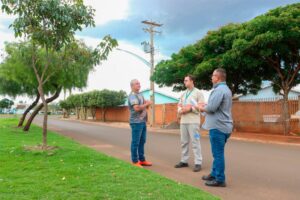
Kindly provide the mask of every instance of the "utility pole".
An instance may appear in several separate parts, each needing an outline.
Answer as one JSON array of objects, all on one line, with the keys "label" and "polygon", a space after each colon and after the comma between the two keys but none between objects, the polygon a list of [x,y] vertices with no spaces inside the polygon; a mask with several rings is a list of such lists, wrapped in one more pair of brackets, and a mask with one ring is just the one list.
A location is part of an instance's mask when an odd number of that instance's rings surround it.
[{"label": "utility pole", "polygon": [[[155,27],[160,27],[163,25],[152,21],[142,21],[142,23],[147,25],[149,27],[143,29],[144,31],[149,33],[150,35],[150,62],[151,66],[150,73],[150,78],[151,78],[154,72],[154,56],[155,52],[154,43],[154,34],[157,33],[162,33],[160,32],[155,30]],[[155,122],[155,93],[154,82],[150,80],[150,100],[151,100],[153,104],[151,106],[151,113],[150,126],[154,126]]]}]

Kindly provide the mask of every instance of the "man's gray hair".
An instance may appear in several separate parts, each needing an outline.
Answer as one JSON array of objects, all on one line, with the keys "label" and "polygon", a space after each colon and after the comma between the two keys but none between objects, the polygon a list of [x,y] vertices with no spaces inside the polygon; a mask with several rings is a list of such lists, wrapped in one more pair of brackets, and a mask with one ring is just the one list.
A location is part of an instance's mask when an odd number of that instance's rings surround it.
[{"label": "man's gray hair", "polygon": [[137,79],[132,79],[130,82],[130,86],[132,87],[134,83],[138,81]]},{"label": "man's gray hair", "polygon": [[218,68],[214,70],[219,74],[220,78],[224,81],[226,80],[226,75],[227,77],[226,70],[223,68]]}]

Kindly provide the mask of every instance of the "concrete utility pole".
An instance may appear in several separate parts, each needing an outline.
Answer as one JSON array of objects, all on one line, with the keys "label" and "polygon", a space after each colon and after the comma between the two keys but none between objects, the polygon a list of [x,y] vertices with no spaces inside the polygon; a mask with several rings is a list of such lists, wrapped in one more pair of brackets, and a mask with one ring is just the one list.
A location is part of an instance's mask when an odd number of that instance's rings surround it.
[{"label": "concrete utility pole", "polygon": [[[155,51],[154,44],[154,34],[157,33],[162,33],[160,32],[155,30],[155,27],[161,27],[162,25],[155,22],[149,21],[142,21],[142,23],[147,25],[149,27],[143,29],[144,31],[149,33],[150,35],[150,60],[151,66],[150,73],[150,77],[152,77],[154,70],[154,55]],[[150,126],[154,126],[155,122],[155,93],[154,82],[152,81],[150,81],[150,99],[153,103],[151,107],[151,113]]]}]

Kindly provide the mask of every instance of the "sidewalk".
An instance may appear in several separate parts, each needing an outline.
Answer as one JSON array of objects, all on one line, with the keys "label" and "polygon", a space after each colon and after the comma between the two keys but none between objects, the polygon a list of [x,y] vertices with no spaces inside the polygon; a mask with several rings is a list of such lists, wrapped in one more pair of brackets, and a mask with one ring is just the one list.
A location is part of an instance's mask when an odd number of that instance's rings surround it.
[{"label": "sidewalk", "polygon": [[[231,139],[246,141],[254,142],[267,143],[278,144],[289,145],[293,145],[300,146],[300,136],[291,136],[275,135],[259,133],[237,132],[233,132],[231,136]],[[128,123],[122,122],[104,122],[89,120],[83,120],[71,119],[59,118],[62,120],[78,121],[82,123],[95,124],[93,125],[109,126],[114,127],[125,128],[129,129],[130,127]],[[172,134],[180,134],[180,130],[178,129],[168,129],[157,127],[151,127],[147,126],[149,132],[159,133]],[[201,135],[205,137],[208,137],[208,131],[204,130],[201,130]]]}]

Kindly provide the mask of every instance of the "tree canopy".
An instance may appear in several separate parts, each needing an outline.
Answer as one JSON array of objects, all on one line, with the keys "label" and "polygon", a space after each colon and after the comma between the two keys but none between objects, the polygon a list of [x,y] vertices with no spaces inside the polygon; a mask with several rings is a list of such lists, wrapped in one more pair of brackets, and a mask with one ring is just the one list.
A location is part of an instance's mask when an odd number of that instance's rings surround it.
[{"label": "tree canopy", "polygon": [[211,75],[214,69],[221,67],[226,69],[227,73],[227,83],[233,94],[237,94],[256,93],[261,87],[262,80],[268,80],[272,82],[274,91],[282,94],[284,101],[283,118],[285,122],[285,132],[288,132],[289,115],[288,108],[288,94],[293,87],[300,83],[300,75],[299,77],[300,63],[300,2],[286,6],[277,8],[270,11],[247,22],[240,24],[229,24],[222,27],[217,30],[209,31],[204,38],[193,44],[183,48],[177,53],[172,55],[170,59],[162,61],[157,65],[152,79],[161,86],[173,86],[173,90],[184,90],[183,79],[187,74],[195,75],[197,79],[196,84],[197,88],[206,89],[211,88]]},{"label": "tree canopy", "polygon": [[[278,84],[277,71],[270,63],[275,63],[269,59],[274,58],[274,54],[284,54],[284,59],[289,61],[284,61],[279,64],[287,63],[295,68],[299,59],[299,4],[295,4],[284,7],[280,7],[271,11],[248,22],[241,24],[228,24],[216,30],[208,32],[205,37],[194,44],[182,48],[178,53],[174,53],[169,60],[162,60],[156,67],[152,79],[161,86],[173,86],[174,90],[184,90],[183,79],[186,74],[192,74],[196,76],[197,81],[196,86],[202,89],[207,89],[211,88],[210,76],[215,68],[221,67],[227,69],[227,82],[233,93],[234,94],[256,93],[260,88],[262,80],[270,80]],[[297,73],[292,76],[291,70],[294,70],[290,67],[281,67],[282,73],[291,78],[295,78]],[[294,86],[298,83],[298,79],[294,79],[297,81],[286,81],[291,83],[290,88]],[[273,57],[271,56],[273,51]]]},{"label": "tree canopy", "polygon": [[[127,96],[125,91],[116,91],[104,89],[105,90],[96,90],[89,92],[79,94],[71,95],[65,100],[61,101],[60,102],[60,106],[68,111],[71,109],[76,109],[78,113],[80,109],[83,109],[83,111],[86,116],[86,109],[89,108],[93,117],[94,118],[95,118],[96,108],[101,108],[103,112],[102,114],[105,115],[105,112],[107,108],[112,107],[123,105]],[[104,118],[103,119],[105,120],[105,116],[103,116]]]}]

